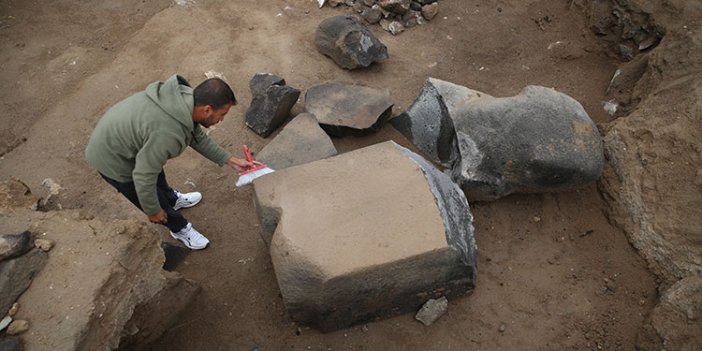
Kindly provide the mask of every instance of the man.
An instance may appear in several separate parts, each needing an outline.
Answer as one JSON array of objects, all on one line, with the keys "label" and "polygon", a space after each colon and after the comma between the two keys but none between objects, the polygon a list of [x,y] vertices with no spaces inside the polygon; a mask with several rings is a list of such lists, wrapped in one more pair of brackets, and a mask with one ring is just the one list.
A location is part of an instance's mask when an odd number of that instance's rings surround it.
[{"label": "man", "polygon": [[227,164],[240,172],[252,166],[250,162],[234,157],[218,145],[204,133],[201,127],[209,127],[221,122],[232,106],[236,106],[236,99],[232,90],[225,82],[217,78],[208,79],[193,89],[183,77],[174,75],[164,82],[157,81],[149,85],[144,91],[137,93],[114,105],[101,117],[92,134],[85,151],[88,162],[97,169],[104,179],[146,214],[150,222],[162,224],[169,228],[172,236],[191,249],[204,249],[210,241],[195,229],[177,210],[194,206],[203,198],[199,192],[183,193],[175,191],[168,185],[163,168],[168,159],[178,156],[189,146],[210,160],[221,166]]}]

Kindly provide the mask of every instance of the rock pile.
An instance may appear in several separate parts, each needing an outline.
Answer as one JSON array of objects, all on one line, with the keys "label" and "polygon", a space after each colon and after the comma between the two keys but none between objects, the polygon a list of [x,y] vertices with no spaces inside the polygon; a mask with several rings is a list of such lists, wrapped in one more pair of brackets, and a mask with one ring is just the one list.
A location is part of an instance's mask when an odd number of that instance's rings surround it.
[{"label": "rock pile", "polygon": [[431,21],[437,14],[439,10],[439,4],[437,0],[328,0],[326,3],[330,6],[335,7],[340,5],[344,5],[352,8],[354,12],[358,14],[363,21],[369,24],[380,24],[383,29],[395,35],[402,33],[405,29],[424,24],[428,21]]}]

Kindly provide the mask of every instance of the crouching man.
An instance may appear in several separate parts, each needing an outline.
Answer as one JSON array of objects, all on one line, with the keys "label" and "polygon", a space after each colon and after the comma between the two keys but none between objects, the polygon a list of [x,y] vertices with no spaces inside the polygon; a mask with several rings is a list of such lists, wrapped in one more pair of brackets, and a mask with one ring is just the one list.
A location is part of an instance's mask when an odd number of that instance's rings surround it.
[{"label": "crouching man", "polygon": [[251,162],[234,157],[216,143],[203,132],[202,127],[209,127],[222,121],[232,106],[236,106],[236,99],[232,90],[223,80],[216,78],[206,80],[193,89],[183,77],[174,75],[164,82],[157,81],[148,85],[146,89],[131,96],[111,107],[100,119],[90,137],[85,153],[87,160],[107,182],[147,215],[149,221],[167,226],[172,236],[191,249],[204,249],[210,241],[190,224],[177,210],[195,205],[203,198],[199,192],[183,193],[175,191],[168,185],[163,168],[167,161],[181,154],[189,146],[208,159],[222,167],[225,163],[240,172],[252,166]]}]

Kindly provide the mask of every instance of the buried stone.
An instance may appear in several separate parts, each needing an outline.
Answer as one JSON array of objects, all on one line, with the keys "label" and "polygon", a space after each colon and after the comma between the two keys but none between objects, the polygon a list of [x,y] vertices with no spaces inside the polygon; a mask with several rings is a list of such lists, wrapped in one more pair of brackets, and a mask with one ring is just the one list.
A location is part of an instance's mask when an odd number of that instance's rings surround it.
[{"label": "buried stone", "polygon": [[250,86],[253,98],[250,106],[246,114],[246,125],[262,137],[267,137],[284,123],[287,119],[300,94],[300,90],[289,86],[285,85],[285,80],[269,73],[258,73],[251,79]]},{"label": "buried stone", "polygon": [[472,218],[467,201],[458,187],[445,175],[419,156],[393,142],[385,142],[330,158],[278,171],[254,181],[255,202],[262,229],[262,238],[270,248],[271,259],[285,305],[293,320],[327,332],[372,320],[415,311],[431,298],[458,297],[472,290],[476,281],[476,247],[473,233]]},{"label": "buried stone", "polygon": [[341,67],[347,69],[351,70],[370,66],[372,63],[382,61],[388,58],[387,48],[363,25],[357,21],[354,17],[348,16],[335,16],[326,19],[320,23],[315,35],[315,44],[319,52],[331,58]]},{"label": "buried stone", "polygon": [[355,135],[359,136],[378,131],[385,123],[390,116],[393,106],[387,90],[383,91],[363,86],[334,83],[326,83],[311,87],[305,94],[305,110],[315,116],[324,130],[331,136],[339,137],[347,135]]}]

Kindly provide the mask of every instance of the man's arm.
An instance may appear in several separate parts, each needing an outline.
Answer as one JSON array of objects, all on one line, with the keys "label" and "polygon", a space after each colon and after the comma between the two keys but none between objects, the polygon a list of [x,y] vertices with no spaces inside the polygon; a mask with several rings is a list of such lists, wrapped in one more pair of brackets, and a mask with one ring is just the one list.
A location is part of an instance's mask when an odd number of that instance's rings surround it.
[{"label": "man's arm", "polygon": [[241,172],[253,166],[253,164],[243,159],[232,156],[231,153],[222,148],[207,135],[203,131],[199,125],[196,125],[194,131],[194,138],[190,145],[194,149],[199,153],[205,157],[221,166],[226,164],[234,168],[236,171]]}]

